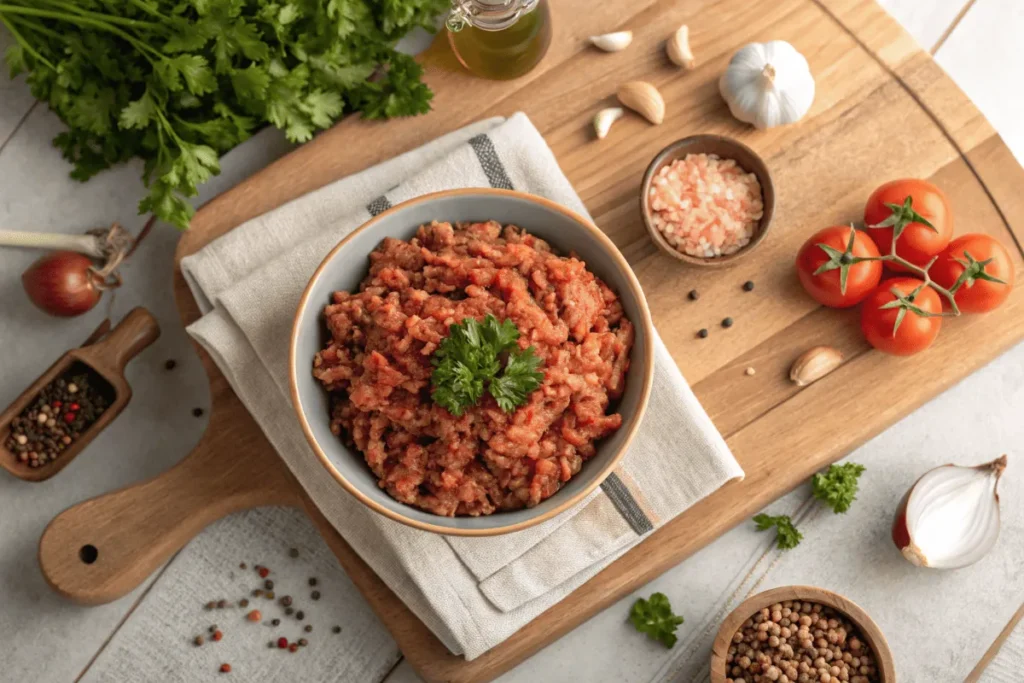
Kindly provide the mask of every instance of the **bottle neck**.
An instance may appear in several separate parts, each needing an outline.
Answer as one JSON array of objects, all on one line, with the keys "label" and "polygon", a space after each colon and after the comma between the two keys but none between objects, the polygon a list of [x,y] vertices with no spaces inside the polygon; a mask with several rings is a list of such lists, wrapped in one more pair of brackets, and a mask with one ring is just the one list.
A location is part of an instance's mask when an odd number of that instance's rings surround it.
[{"label": "bottle neck", "polygon": [[457,32],[469,25],[486,31],[500,31],[512,26],[524,15],[536,8],[540,0],[452,0],[452,8],[445,25],[449,30]]}]

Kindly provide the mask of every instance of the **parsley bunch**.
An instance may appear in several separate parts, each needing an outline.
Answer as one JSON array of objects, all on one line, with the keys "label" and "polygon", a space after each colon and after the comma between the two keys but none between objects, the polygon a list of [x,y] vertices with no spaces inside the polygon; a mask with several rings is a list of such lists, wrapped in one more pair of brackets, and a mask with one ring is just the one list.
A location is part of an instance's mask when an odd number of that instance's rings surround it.
[{"label": "parsley bunch", "polygon": [[802,539],[802,535],[797,529],[788,515],[772,516],[762,513],[755,516],[753,519],[757,526],[757,531],[762,531],[775,527],[777,531],[776,541],[779,548],[785,550],[796,547]]},{"label": "parsley bunch", "polygon": [[673,614],[669,599],[662,593],[658,592],[653,594],[647,599],[638,599],[633,605],[630,612],[629,619],[636,629],[661,643],[669,649],[678,641],[675,632],[680,624],[684,623],[684,617]]},{"label": "parsley bunch", "polygon": [[[519,331],[513,322],[507,319],[500,323],[493,315],[488,314],[482,323],[473,318],[466,318],[459,324],[451,324],[449,336],[443,340],[431,359],[434,366],[432,378],[433,400],[456,416],[461,416],[466,408],[476,405],[486,388],[504,412],[513,412],[516,407],[525,403],[528,395],[538,387],[544,375],[538,370],[542,360],[535,355],[532,345],[523,351],[518,348]],[[506,354],[507,360],[503,368],[501,361]]]},{"label": "parsley bunch", "polygon": [[186,198],[197,194],[197,187],[219,172],[218,157],[268,123],[284,130],[289,141],[306,142],[317,129],[327,128],[345,112],[362,111],[365,118],[382,118],[427,112],[432,94],[420,80],[421,68],[411,57],[394,52],[394,42],[416,25],[428,26],[449,3],[443,0],[1,0],[0,19],[16,40],[4,55],[12,77],[25,72],[34,97],[48,104],[69,128],[53,141],[74,167],[71,176],[82,181],[111,166],[137,156],[145,160],[143,179],[150,192],[138,209],[185,229],[194,210]]},{"label": "parsley bunch", "polygon": [[856,498],[859,487],[859,478],[866,468],[862,465],[856,463],[848,462],[840,465],[832,464],[825,473],[816,473],[812,480],[812,492],[813,496],[824,503],[836,513],[845,513]]}]

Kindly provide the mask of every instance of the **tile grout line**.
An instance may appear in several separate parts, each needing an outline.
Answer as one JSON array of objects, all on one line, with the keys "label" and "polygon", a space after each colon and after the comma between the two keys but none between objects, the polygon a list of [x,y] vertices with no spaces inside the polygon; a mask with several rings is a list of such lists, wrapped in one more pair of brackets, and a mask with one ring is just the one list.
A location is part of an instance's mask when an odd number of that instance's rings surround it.
[{"label": "tile grout line", "polygon": [[17,133],[28,118],[39,104],[39,100],[34,100],[32,104],[19,120],[9,135],[0,145],[0,154],[2,154],[4,150]]},{"label": "tile grout line", "polygon": [[381,679],[379,679],[378,683],[387,683],[387,681],[402,662],[405,661],[405,657],[399,648],[398,655],[399,655],[397,659],[394,663],[388,670]]},{"label": "tile grout line", "polygon": [[965,4],[929,50],[930,54],[934,56],[944,44],[969,11],[975,4],[977,0],[968,0]]},{"label": "tile grout line", "polygon": [[174,561],[180,550],[172,556],[156,574],[150,583],[136,600],[124,614],[108,636],[98,648],[86,664],[80,673],[74,678],[74,683],[79,683],[87,673],[116,635],[145,599]]}]

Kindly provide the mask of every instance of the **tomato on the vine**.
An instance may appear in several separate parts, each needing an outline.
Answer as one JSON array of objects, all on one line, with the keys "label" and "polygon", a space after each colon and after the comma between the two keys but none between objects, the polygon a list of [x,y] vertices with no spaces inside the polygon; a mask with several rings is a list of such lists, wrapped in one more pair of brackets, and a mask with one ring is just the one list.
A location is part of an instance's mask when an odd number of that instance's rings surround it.
[{"label": "tomato on the vine", "polygon": [[850,307],[862,301],[880,281],[883,269],[880,261],[862,259],[879,258],[879,251],[865,232],[856,230],[850,226],[832,226],[815,233],[802,246],[796,258],[796,268],[801,283],[810,296],[823,305],[836,308]]},{"label": "tomato on the vine", "polygon": [[920,279],[908,277],[897,277],[882,282],[864,301],[861,316],[861,329],[868,342],[878,350],[894,355],[905,356],[916,354],[931,345],[937,336],[941,327],[942,306],[939,295]]},{"label": "tomato on the vine", "polygon": [[976,313],[991,311],[1003,303],[1012,291],[1015,275],[1009,252],[1000,242],[988,235],[972,233],[963,235],[952,241],[929,271],[931,278],[944,289],[951,289],[964,274],[964,280],[955,293],[954,298],[961,312]]},{"label": "tomato on the vine", "polygon": [[[948,199],[943,191],[931,183],[921,179],[902,179],[886,183],[877,188],[868,199],[864,214],[864,221],[872,238],[883,255],[891,252],[893,237],[897,236],[896,251],[897,255],[919,266],[924,266],[933,257],[939,254],[950,242],[953,232],[953,215]],[[898,264],[889,263],[892,269],[900,271],[907,270]]]}]

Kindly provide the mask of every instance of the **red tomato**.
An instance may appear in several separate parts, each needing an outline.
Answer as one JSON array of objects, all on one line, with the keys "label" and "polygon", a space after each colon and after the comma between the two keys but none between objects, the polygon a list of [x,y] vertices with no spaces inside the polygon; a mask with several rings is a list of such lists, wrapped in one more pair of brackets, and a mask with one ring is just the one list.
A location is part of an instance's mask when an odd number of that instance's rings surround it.
[{"label": "red tomato", "polygon": [[[913,221],[913,213],[900,209],[895,216],[906,224],[897,242],[897,255],[919,266],[924,266],[933,257],[939,254],[950,242],[953,232],[953,216],[947,197],[938,187],[926,181],[917,179],[903,179],[886,183],[875,190],[866,203],[864,218],[867,227],[885,222],[895,213],[887,204],[903,206],[908,197],[911,201],[910,210],[934,225],[934,230],[923,223]],[[890,254],[894,231],[892,227],[868,229],[869,233],[882,254]],[[895,270],[906,270],[897,264],[888,264]]]},{"label": "red tomato", "polygon": [[[881,261],[871,261],[849,264],[844,264],[847,248],[851,257],[867,258],[879,256],[879,252],[869,236],[863,231],[855,231],[851,226],[833,226],[815,233],[803,245],[797,255],[796,268],[801,283],[810,296],[823,305],[836,308],[850,307],[862,301],[880,281],[883,269]],[[830,269],[815,275],[821,266],[830,263],[834,266]],[[846,268],[846,283],[844,292],[841,281],[841,271]],[[855,233],[852,246],[850,242],[851,233]],[[834,251],[822,249],[820,245],[824,245]]]},{"label": "red tomato", "polygon": [[[924,283],[921,279],[906,277],[899,277],[883,281],[864,301],[861,316],[861,329],[868,342],[878,350],[894,355],[907,356],[920,352],[932,344],[940,330],[942,318],[922,316],[908,309],[897,329],[896,324],[901,308],[881,308],[897,299],[891,290],[895,289],[907,298]],[[913,297],[912,305],[927,313],[938,315],[943,311],[939,295],[930,287],[925,286]]]},{"label": "red tomato", "polygon": [[[984,234],[966,234],[955,239],[942,253],[930,270],[930,277],[943,288],[950,289],[965,270],[963,263],[979,262],[972,270],[972,274],[977,273],[983,277],[973,276],[964,281],[954,295],[957,305],[962,312],[975,313],[991,311],[1003,303],[1012,291],[1015,275],[1010,255],[1004,246],[994,238]],[[984,278],[990,277],[1004,281],[1001,283]]]}]

